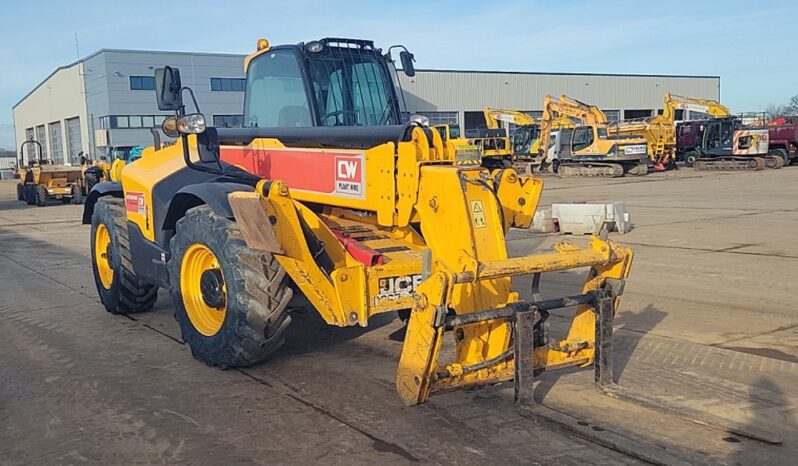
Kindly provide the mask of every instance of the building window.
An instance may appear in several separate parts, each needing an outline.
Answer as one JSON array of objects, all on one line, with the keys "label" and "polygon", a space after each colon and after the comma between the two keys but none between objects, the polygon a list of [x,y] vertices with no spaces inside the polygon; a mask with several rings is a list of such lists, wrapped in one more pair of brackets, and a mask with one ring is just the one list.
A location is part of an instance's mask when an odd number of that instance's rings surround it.
[{"label": "building window", "polygon": [[246,82],[244,78],[210,78],[211,87],[211,91],[226,91],[243,92],[245,89],[245,82]]},{"label": "building window", "polygon": [[652,116],[653,110],[649,109],[644,110],[624,110],[624,119],[628,120],[630,119],[647,118]]},{"label": "building window", "polygon": [[402,112],[402,120],[406,122],[411,115],[417,114],[425,116],[430,119],[430,125],[456,125],[459,121],[459,116],[458,112],[450,111],[427,111],[423,112]]},{"label": "building window", "polygon": [[153,76],[130,76],[130,90],[155,90],[155,80]]},{"label": "building window", "polygon": [[35,128],[36,135],[35,138],[41,145],[42,152],[41,157],[43,159],[47,159],[47,153],[46,130],[44,125],[40,125]]},{"label": "building window", "polygon": [[166,117],[165,115],[108,115],[100,118],[100,125],[102,129],[125,129],[129,128],[136,129],[160,128]]},{"label": "building window", "polygon": [[227,128],[238,127],[242,127],[243,115],[213,115],[213,126],[216,127]]},{"label": "building window", "polygon": [[704,120],[709,119],[711,118],[709,114],[707,113],[696,111],[690,110],[689,113],[689,120]]},{"label": "building window", "polygon": [[607,118],[607,121],[618,121],[620,118],[620,110],[603,110],[603,111]]},{"label": "building window", "polygon": [[61,122],[59,121],[48,124],[49,134],[50,152],[52,155],[52,162],[55,164],[64,164],[62,133]]}]

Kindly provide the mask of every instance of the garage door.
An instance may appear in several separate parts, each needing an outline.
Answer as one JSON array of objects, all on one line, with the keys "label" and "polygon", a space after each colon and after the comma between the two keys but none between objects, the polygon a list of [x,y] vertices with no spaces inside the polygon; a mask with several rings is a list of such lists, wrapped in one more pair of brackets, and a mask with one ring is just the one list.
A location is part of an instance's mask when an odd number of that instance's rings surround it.
[{"label": "garage door", "polygon": [[67,144],[68,152],[68,158],[71,164],[76,165],[80,163],[80,158],[79,154],[82,149],[82,145],[80,121],[78,117],[66,119]]}]

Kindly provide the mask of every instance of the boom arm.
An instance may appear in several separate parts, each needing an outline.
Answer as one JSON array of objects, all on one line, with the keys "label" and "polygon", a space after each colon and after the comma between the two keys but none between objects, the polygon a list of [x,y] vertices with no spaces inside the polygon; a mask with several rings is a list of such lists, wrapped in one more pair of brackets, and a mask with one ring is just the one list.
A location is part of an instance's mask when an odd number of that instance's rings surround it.
[{"label": "boom arm", "polygon": [[714,100],[680,96],[669,93],[664,93],[664,102],[662,118],[667,122],[673,124],[675,120],[675,114],[677,109],[696,111],[706,113],[716,118],[728,117],[732,115],[729,109],[718,102]]},{"label": "boom arm", "polygon": [[564,125],[560,123],[571,117],[579,119],[583,121],[585,125],[594,126],[604,126],[607,122],[607,118],[603,111],[599,108],[562,95],[557,99],[547,95],[544,100],[543,115],[539,122],[540,126],[540,142],[538,150],[539,155],[545,155],[549,145],[551,133],[555,128],[573,125]]},{"label": "boom arm", "polygon": [[511,123],[517,126],[531,126],[535,124],[534,118],[524,113],[512,110],[504,109],[495,109],[488,107],[484,107],[484,115],[487,126],[490,129],[500,129],[500,121]]}]

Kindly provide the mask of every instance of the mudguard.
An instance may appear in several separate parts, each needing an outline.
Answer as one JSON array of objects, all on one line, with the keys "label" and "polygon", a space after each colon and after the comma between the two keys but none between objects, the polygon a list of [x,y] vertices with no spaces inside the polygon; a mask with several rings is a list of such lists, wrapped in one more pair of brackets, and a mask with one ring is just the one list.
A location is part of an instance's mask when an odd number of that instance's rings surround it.
[{"label": "mudguard", "polygon": [[98,199],[105,196],[113,196],[119,198],[123,198],[123,193],[122,184],[118,182],[103,182],[95,185],[87,196],[84,206],[82,221],[83,224],[91,224],[91,221],[95,205]]},{"label": "mudguard", "polygon": [[228,200],[228,195],[233,192],[240,191],[252,192],[255,188],[245,184],[226,182],[217,182],[211,183],[207,182],[185,186],[178,191],[169,204],[168,209],[161,230],[174,230],[176,223],[185,213],[188,209],[203,204],[207,205],[216,213],[227,218],[235,218]]}]

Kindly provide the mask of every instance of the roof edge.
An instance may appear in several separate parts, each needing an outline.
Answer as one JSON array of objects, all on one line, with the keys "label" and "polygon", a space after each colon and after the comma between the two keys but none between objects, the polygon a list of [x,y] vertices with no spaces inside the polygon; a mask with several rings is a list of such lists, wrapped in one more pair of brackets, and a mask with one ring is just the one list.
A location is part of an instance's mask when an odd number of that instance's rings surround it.
[{"label": "roof edge", "polygon": [[596,76],[619,77],[645,77],[680,78],[720,79],[720,76],[708,75],[678,75],[656,74],[628,73],[601,73],[579,72],[549,72],[527,71],[507,71],[485,70],[466,70],[444,69],[418,69],[417,67],[416,72],[462,73],[495,74],[524,75],[538,75],[561,76]]}]

